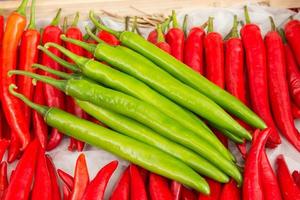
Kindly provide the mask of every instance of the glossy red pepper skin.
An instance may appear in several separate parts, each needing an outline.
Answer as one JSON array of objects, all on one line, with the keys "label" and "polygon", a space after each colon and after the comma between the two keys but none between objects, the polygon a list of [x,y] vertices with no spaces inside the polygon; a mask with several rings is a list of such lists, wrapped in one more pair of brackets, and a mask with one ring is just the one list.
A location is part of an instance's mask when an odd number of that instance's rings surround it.
[{"label": "glossy red pepper skin", "polygon": [[157,42],[157,32],[155,28],[154,30],[152,30],[149,34],[147,38],[148,41],[154,44],[158,43]]},{"label": "glossy red pepper skin", "polygon": [[291,107],[294,120],[295,119],[299,119],[300,117],[300,110],[296,104],[295,106],[295,104],[291,99]]},{"label": "glossy red pepper skin", "polygon": [[71,193],[70,200],[81,200],[87,187],[89,183],[89,175],[86,162],[85,156],[84,154],[80,154],[78,158],[77,158],[74,176],[74,185],[73,189]]},{"label": "glossy red pepper skin", "polygon": [[173,199],[176,200],[180,200],[181,196],[182,186],[183,188],[182,184],[178,183],[180,182],[172,181],[171,184],[171,192],[173,196]]},{"label": "glossy red pepper skin", "polygon": [[181,61],[183,61],[184,53],[184,43],[185,39],[184,32],[179,28],[172,28],[167,32],[166,36],[166,40],[169,45],[170,45],[171,51],[171,55],[172,55],[177,59]]},{"label": "glossy red pepper skin", "polygon": [[98,38],[111,45],[114,46],[120,45],[120,41],[113,35],[107,32],[107,31],[102,30],[100,31],[99,31],[97,35],[98,37]]},{"label": "glossy red pepper skin", "polygon": [[103,200],[106,187],[113,173],[117,167],[118,165],[118,161],[112,161],[101,169],[96,176],[90,183],[87,187],[83,196],[82,200]]},{"label": "glossy red pepper skin", "polygon": [[[64,94],[60,91],[52,86],[48,84],[43,84],[44,93],[47,107],[48,106],[52,106],[57,107],[63,109],[65,108],[65,101]],[[62,31],[58,26],[54,25],[49,25],[44,28],[44,29],[42,37],[42,44],[46,44],[48,42],[53,42],[62,45],[62,41],[60,38],[61,33],[62,35]],[[47,150],[51,150],[58,146],[61,141],[62,137],[62,136],[61,132],[60,134],[57,129],[52,129],[51,132],[50,137],[47,144]],[[62,68],[59,64],[43,53],[42,56],[42,60],[41,64],[60,71],[62,70]],[[50,51],[56,55],[56,56],[61,57],[61,54],[57,49],[53,48],[49,48]],[[46,72],[43,72],[43,75],[45,75],[56,78],[54,75]]]},{"label": "glossy red pepper skin", "polygon": [[215,181],[208,178],[206,179],[210,187],[210,191],[211,191],[210,195],[206,195],[208,196],[201,194],[199,194],[199,198],[197,199],[202,200],[218,200],[220,198],[221,190],[222,189],[221,184]]},{"label": "glossy red pepper skin", "polygon": [[[90,58],[90,59],[94,58],[93,54],[88,51],[84,50],[84,53],[85,57]],[[97,44],[97,42],[96,41],[92,39],[88,39],[87,41],[84,41],[90,44]]]},{"label": "glossy red pepper skin", "polygon": [[49,155],[46,155],[47,168],[48,168],[51,179],[52,198],[54,200],[60,200],[61,198],[61,197],[58,181],[56,170],[51,158],[50,157]]},{"label": "glossy red pepper skin", "polygon": [[147,184],[148,180],[150,173],[149,171],[145,169],[140,167],[139,170],[141,176],[145,184],[146,182]]},{"label": "glossy red pepper skin", "polygon": [[300,200],[300,190],[297,186],[293,179],[293,178],[290,173],[287,165],[283,156],[281,155],[280,154],[277,158],[276,162],[277,164],[277,176],[279,183],[281,191],[282,196],[284,200],[289,200],[291,199],[296,200]]},{"label": "glossy red pepper skin", "polygon": [[0,198],[3,199],[6,192],[6,190],[8,186],[7,168],[7,164],[4,160],[2,163],[1,161],[0,168]]},{"label": "glossy red pepper skin", "polygon": [[147,200],[147,194],[146,190],[145,185],[138,169],[136,165],[131,164],[129,168],[130,168],[130,178],[131,182],[130,191],[130,199],[133,200]]},{"label": "glossy red pepper skin", "polygon": [[59,169],[58,168],[57,172],[59,176],[63,182],[68,188],[71,191],[73,189],[74,183],[74,178],[72,176],[65,172]]},{"label": "glossy red pepper skin", "polygon": [[265,41],[267,53],[267,59],[268,63],[267,67],[269,88],[270,94],[270,99],[272,111],[277,126],[281,132],[294,147],[300,152],[300,136],[294,124],[294,120],[292,114],[288,85],[286,79],[286,64],[284,48],[283,43],[281,37],[277,31],[269,31],[265,37]]},{"label": "glossy red pepper skin", "polygon": [[11,136],[10,140],[11,142],[9,146],[8,152],[8,156],[7,159],[8,163],[11,163],[15,161],[19,157],[21,152],[20,149],[20,144],[16,134],[10,129],[9,128],[9,132]]},{"label": "glossy red pepper skin", "polygon": [[266,52],[265,47],[260,30],[258,26],[254,24],[246,24],[241,30],[241,35],[245,51],[247,67],[248,79],[249,84],[251,105],[254,111],[265,121],[268,126],[272,128],[271,134],[267,143],[268,147],[275,147],[282,142],[281,141],[279,134],[276,130],[277,130],[271,114],[268,92],[267,71]]},{"label": "glossy red pepper skin", "polygon": [[190,30],[190,31],[186,39],[184,47],[184,63],[189,66],[193,69],[201,74],[205,73],[204,72],[204,45],[205,31],[200,27],[195,27]]},{"label": "glossy red pepper skin", "polygon": [[4,16],[0,15],[0,49],[2,46],[3,41],[4,29]]},{"label": "glossy red pepper skin", "polygon": [[5,200],[11,200],[28,199],[30,192],[33,179],[35,171],[37,156],[37,152],[38,152],[40,148],[39,144],[37,140],[33,140],[28,146],[25,151],[20,160],[14,172],[14,175],[7,189],[7,192],[5,196]]},{"label": "glossy red pepper skin", "polygon": [[264,195],[262,189],[261,177],[260,172],[260,166],[262,155],[263,150],[264,152],[264,147],[267,140],[270,134],[271,129],[269,128],[268,128],[259,133],[259,130],[256,130],[254,134],[258,135],[256,140],[253,143],[248,154],[245,165],[244,174],[243,195],[242,195],[244,200],[262,200],[264,199]]},{"label": "glossy red pepper skin", "polygon": [[63,185],[63,200],[68,200],[70,196],[71,193],[69,188],[67,187],[69,186]]},{"label": "glossy red pepper skin", "polygon": [[236,182],[235,181],[231,179],[229,183],[225,184],[222,190],[219,200],[239,200],[241,199],[241,195],[240,190],[237,186]]},{"label": "glossy red pepper skin", "polygon": [[294,181],[300,189],[300,172],[295,170],[292,174],[292,176],[294,180]]},{"label": "glossy red pepper skin", "polygon": [[6,151],[10,144],[10,141],[5,139],[0,139],[0,162],[2,162],[3,157]]},{"label": "glossy red pepper skin", "polygon": [[284,28],[285,34],[287,40],[289,45],[290,45],[292,49],[298,64],[299,66],[300,64],[300,21],[295,19],[296,20],[291,20],[286,24]]},{"label": "glossy red pepper skin", "polygon": [[196,196],[195,192],[185,187],[183,187],[182,190],[181,199],[184,200],[197,200],[197,196]]},{"label": "glossy red pepper skin", "polygon": [[171,54],[171,48],[169,44],[165,42],[159,42],[154,44],[156,45],[156,46],[161,49],[170,54]]},{"label": "glossy red pepper skin", "polygon": [[151,199],[152,200],[173,200],[173,197],[168,184],[168,180],[163,177],[153,173],[150,173],[149,182],[149,191]]},{"label": "glossy red pepper skin", "polygon": [[130,177],[129,166],[123,173],[119,181],[112,194],[110,198],[110,200],[129,200],[130,196]]}]

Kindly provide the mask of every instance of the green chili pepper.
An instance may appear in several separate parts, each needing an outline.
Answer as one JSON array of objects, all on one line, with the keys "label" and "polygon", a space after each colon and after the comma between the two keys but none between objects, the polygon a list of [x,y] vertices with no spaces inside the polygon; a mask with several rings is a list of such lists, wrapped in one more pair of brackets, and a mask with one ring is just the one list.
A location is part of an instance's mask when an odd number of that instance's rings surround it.
[{"label": "green chili pepper", "polygon": [[257,128],[263,129],[267,127],[261,118],[260,118],[250,109],[235,97],[217,86],[198,73],[194,71],[183,63],[179,61],[175,58],[157,47],[144,39],[144,38],[134,33],[126,31],[122,32],[115,31],[110,29],[102,24],[98,23],[94,19],[93,11],[90,14],[90,18],[97,27],[105,30],[118,37],[122,44],[134,50],[149,59],[160,67],[168,72],[186,84],[202,93],[213,100],[229,112],[242,119],[249,124]]},{"label": "green chili pepper", "polygon": [[24,96],[14,91],[15,85],[10,85],[10,90],[11,94],[20,99],[30,107],[42,115],[49,126],[56,128],[61,132],[75,138],[106,150],[147,169],[161,175],[178,181],[206,194],[209,194],[209,187],[204,179],[184,163],[169,155],[151,146],[125,136],[114,131],[110,130],[88,121],[77,117],[57,108],[51,108],[39,105],[32,102]]},{"label": "green chili pepper", "polygon": [[[161,95],[142,82],[137,79],[106,65],[94,60],[90,60],[86,58],[78,56],[64,48],[55,44],[54,44],[57,49],[61,51],[64,55],[68,56],[78,67],[83,74],[91,79],[100,83],[106,86],[117,90],[140,99],[156,107],[161,111],[181,124],[195,132],[195,133],[214,147],[229,160],[234,158],[231,153],[227,150],[219,140],[199,118],[190,112],[177,105],[167,98]],[[48,51],[44,51],[48,56],[52,53]],[[61,62],[54,56],[51,57],[58,62]],[[43,50],[45,48],[39,48]]]},{"label": "green chili pepper", "polygon": [[172,142],[156,133],[152,130],[137,122],[131,119],[119,114],[99,106],[96,106],[88,102],[76,100],[77,104],[86,112],[109,127],[118,132],[138,140],[147,144],[155,147],[163,151],[172,155],[185,163],[202,175],[209,177],[219,182],[228,182],[229,179],[227,175],[226,175],[213,165],[206,160],[196,154],[195,153],[176,143]]},{"label": "green chili pepper", "polygon": [[193,150],[216,166],[224,172],[235,179],[238,183],[242,183],[242,177],[236,165],[232,162],[226,159],[205,141],[201,140],[195,133],[187,129],[168,116],[161,112],[155,107],[147,103],[125,94],[111,89],[106,88],[83,79],[79,80],[78,79],[58,80],[45,76],[19,70],[11,70],[8,75],[16,74],[25,75],[49,84],[65,92],[66,94],[83,101],[88,101],[96,105],[98,105],[124,115],[150,127],[160,134]]},{"label": "green chili pepper", "polygon": [[[104,61],[114,67],[139,79],[147,84],[151,87],[169,98],[179,104],[199,115],[203,118],[219,126],[220,128],[225,129],[237,135],[237,136],[251,140],[252,137],[250,133],[245,129],[218,105],[210,99],[194,89],[182,83],[163,70],[161,69],[148,59],[126,47],[118,46],[113,47],[105,43],[99,43],[96,47],[77,40],[68,39],[67,41],[83,47],[88,51],[93,52],[96,58]],[[57,45],[53,43],[48,43],[44,46],[50,47],[51,46],[55,47]],[[60,37],[65,41],[65,37]]]}]

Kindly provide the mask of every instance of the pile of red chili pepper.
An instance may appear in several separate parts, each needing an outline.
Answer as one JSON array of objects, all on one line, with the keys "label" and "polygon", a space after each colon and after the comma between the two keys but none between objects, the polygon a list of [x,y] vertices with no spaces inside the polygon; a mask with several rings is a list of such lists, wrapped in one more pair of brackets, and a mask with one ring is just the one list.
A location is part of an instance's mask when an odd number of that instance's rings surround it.
[{"label": "pile of red chili pepper", "polygon": [[[50,24],[39,31],[35,23],[35,0],[31,1],[31,11],[29,23],[26,18],[26,8],[29,0],[23,0],[18,9],[10,14],[6,20],[0,15],[0,78],[1,86],[0,129],[0,199],[35,199],[100,200],[107,196],[114,200],[139,200],[143,199],[164,200],[227,200],[300,199],[300,171],[290,172],[283,156],[279,155],[276,161],[277,169],[273,170],[266,152],[266,147],[271,150],[281,145],[281,135],[300,152],[300,137],[293,120],[300,118],[300,20],[290,19],[280,30],[270,16],[271,30],[263,37],[258,25],[251,22],[247,7],[245,7],[245,22],[239,31],[240,23],[235,15],[232,29],[226,38],[214,30],[214,18],[210,17],[205,24],[187,30],[188,14],[180,28],[175,12],[151,31],[147,39],[143,38],[134,17],[131,31],[126,23],[126,31],[117,31],[105,26],[92,10],[88,15],[94,26],[93,30],[86,26],[86,35],[78,28],[79,16],[77,12],[70,25],[65,17],[63,29],[60,25],[62,11],[60,8]],[[51,158],[47,153],[60,145],[64,135],[70,136],[69,151],[83,151],[86,143],[112,153],[132,163],[124,171],[111,194],[105,190],[119,162],[113,161],[102,168],[91,181],[84,153],[78,157],[73,177],[60,169],[56,170]],[[235,143],[245,162],[243,171],[229,149],[229,141]],[[8,179],[7,164],[17,160],[17,165]]]}]

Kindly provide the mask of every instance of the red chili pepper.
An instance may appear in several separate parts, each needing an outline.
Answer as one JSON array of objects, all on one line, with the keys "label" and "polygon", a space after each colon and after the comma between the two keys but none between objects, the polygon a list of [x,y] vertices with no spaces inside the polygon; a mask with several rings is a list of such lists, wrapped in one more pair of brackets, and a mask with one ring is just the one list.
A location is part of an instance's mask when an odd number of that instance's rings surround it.
[{"label": "red chili pepper", "polygon": [[66,186],[67,186],[69,190],[72,190],[74,185],[74,178],[72,176],[65,172],[59,169],[58,168],[57,172],[59,176]]},{"label": "red chili pepper", "polygon": [[104,198],[104,193],[107,185],[110,179],[110,178],[117,167],[118,165],[118,161],[112,161],[101,169],[96,176],[90,183],[87,187],[83,196],[82,200],[103,200]]},{"label": "red chili pepper", "polygon": [[[18,69],[33,72],[32,64],[37,63],[38,59],[38,52],[39,54],[37,47],[39,45],[40,41],[40,35],[39,31],[36,30],[35,19],[35,0],[33,0],[32,3],[31,7],[31,11],[30,22],[26,31],[23,33],[21,42],[20,46],[20,50],[19,65]],[[19,76],[17,80],[19,88],[20,93],[24,94],[25,96],[31,100],[32,100],[33,94],[33,89],[34,89],[31,78],[23,76]],[[28,122],[28,127],[30,126],[31,118],[31,109],[23,103],[23,108],[26,120],[27,124]]]},{"label": "red chili pepper", "polygon": [[[60,8],[56,16],[51,23],[51,24],[45,27],[42,36],[42,44],[44,44],[48,42],[52,42],[56,43],[60,45],[62,44],[62,40],[60,38],[61,33],[62,35],[62,31],[58,26],[61,10]],[[54,106],[59,108],[64,109],[65,105],[64,100],[64,94],[60,91],[52,86],[48,84],[43,84],[44,88],[44,92],[46,103],[49,106]],[[51,132],[50,137],[48,141],[47,148],[47,150],[51,150],[55,148],[60,142],[62,138],[61,132],[60,134],[57,129],[52,129]],[[42,64],[56,70],[62,70],[61,66],[45,54],[43,52],[42,57]],[[57,49],[53,48],[49,48],[50,51],[56,55],[56,56],[61,57],[61,54]],[[46,72],[43,72],[46,76],[55,77],[51,74]]]},{"label": "red chili pepper", "polygon": [[184,47],[184,63],[189,66],[193,69],[201,74],[203,74],[204,70],[204,42],[205,34],[206,34],[203,28],[204,27],[195,27],[190,30],[190,31],[186,39]]},{"label": "red chili pepper", "polygon": [[[77,12],[74,20],[71,26],[66,31],[66,35],[68,38],[72,38],[78,40],[83,41],[83,36],[81,31],[77,26],[79,18],[79,13]],[[67,109],[70,113],[74,114],[78,117],[86,119],[87,117],[86,113],[81,109],[76,104],[73,98],[69,96],[67,96]],[[84,147],[84,142],[79,141],[73,138],[70,138],[70,144],[68,150],[73,151],[76,147],[78,151],[82,151]],[[66,44],[66,48],[77,55],[82,56],[84,55],[84,49],[76,45],[67,42]],[[72,59],[67,58],[67,61],[73,63]]]},{"label": "red chili pepper", "polygon": [[52,200],[52,185],[51,176],[49,170],[48,171],[47,161],[44,149],[40,149],[39,153],[38,154],[36,170],[35,174],[35,178],[33,187],[31,195],[31,199],[34,200],[42,200],[40,199],[47,200]]},{"label": "red chili pepper", "polygon": [[19,43],[21,40],[22,34],[26,25],[26,7],[29,0],[23,0],[21,4],[17,10],[10,14],[7,20],[6,27],[3,37],[3,41],[2,48],[3,48],[1,62],[1,72],[0,87],[1,91],[2,107],[5,114],[7,120],[12,130],[12,134],[15,134],[16,141],[11,139],[11,143],[19,141],[21,150],[24,150],[30,141],[29,127],[22,108],[22,103],[8,92],[8,86],[11,84],[16,82],[15,78],[7,76],[8,71],[16,69],[17,61],[17,51]]},{"label": "red chili pepper", "polygon": [[102,30],[100,30],[97,35],[98,37],[98,38],[111,45],[114,46],[120,45],[120,41],[113,35],[111,34],[106,31]]},{"label": "red chili pepper", "polygon": [[[32,120],[33,132],[34,136],[38,139],[40,143],[42,148],[45,149],[47,145],[48,133],[48,127],[43,118],[38,112],[34,111],[33,110],[32,116]],[[35,85],[34,95],[33,99],[35,103],[43,105],[45,104],[45,97],[43,93],[43,83],[39,82],[38,81],[36,87]]]},{"label": "red chili pepper", "polygon": [[[157,42],[158,37],[157,30],[158,29],[153,29],[155,30],[152,30],[149,34],[147,38],[148,41],[154,44],[158,43]],[[169,18],[168,18],[161,24],[162,28],[162,32],[164,33],[170,24],[170,23],[172,19],[170,16]]]},{"label": "red chili pepper", "polygon": [[276,122],[277,126],[281,132],[294,147],[300,152],[300,136],[294,124],[291,107],[287,81],[286,80],[286,65],[284,48],[283,43],[281,37],[277,31],[274,23],[270,17],[272,24],[272,31],[269,31],[265,37],[265,41],[267,53],[268,69],[268,80],[270,91],[270,96],[271,106],[274,118]]},{"label": "red chili pepper", "polygon": [[86,162],[85,156],[84,154],[80,154],[78,158],[77,158],[74,176],[74,185],[73,189],[71,193],[70,200],[81,200],[87,187],[89,183],[89,175]]},{"label": "red chili pepper", "polygon": [[138,169],[135,165],[131,164],[129,168],[130,170],[131,188],[130,196],[131,196],[130,200],[147,200],[147,195],[145,185]]},{"label": "red chili pepper", "polygon": [[129,200],[130,190],[130,177],[129,166],[123,173],[123,174],[114,190],[110,198],[110,200]]},{"label": "red chili pepper", "polygon": [[277,130],[274,122],[272,116],[269,103],[268,89],[267,76],[266,53],[263,39],[260,30],[258,26],[254,24],[250,24],[250,21],[247,9],[245,6],[246,23],[241,30],[241,35],[245,51],[247,67],[248,78],[250,93],[251,103],[253,110],[267,123],[268,127],[272,128],[271,134],[268,140],[267,147],[275,147],[282,142],[281,141],[279,134],[276,130]]},{"label": "red chili pepper", "polygon": [[219,200],[240,200],[241,198],[241,194],[239,188],[238,188],[236,183],[232,178],[229,183],[225,184],[222,190]]},{"label": "red chili pepper", "polygon": [[[85,57],[92,59],[94,58],[94,55],[88,51],[84,50],[84,53]],[[87,39],[89,40],[84,41],[90,44],[97,44],[97,42],[96,41],[92,39]]]},{"label": "red chili pepper", "polygon": [[10,140],[11,142],[9,146],[8,152],[8,156],[7,159],[8,163],[11,163],[15,161],[19,157],[21,152],[20,149],[20,144],[16,134],[10,129],[9,130],[11,136]]},{"label": "red chili pepper", "polygon": [[264,197],[261,180],[260,169],[260,163],[265,144],[270,134],[271,130],[269,127],[261,132],[258,131],[260,130],[255,130],[254,135],[258,135],[256,140],[253,143],[248,154],[245,165],[244,174],[243,195],[243,199],[246,200],[260,200],[264,199]]},{"label": "red chili pepper", "polygon": [[296,200],[300,200],[300,190],[297,186],[293,179],[293,178],[290,173],[287,165],[283,156],[284,155],[279,155],[277,158],[276,162],[277,164],[277,176],[279,183],[281,191],[282,196],[284,200],[292,200],[290,199]]},{"label": "red chili pepper", "polygon": [[4,195],[8,186],[7,168],[7,163],[3,161],[2,163],[1,161],[0,168],[0,198],[3,199],[4,197]]},{"label": "red chili pepper", "polygon": [[2,48],[3,39],[4,31],[4,16],[0,15],[0,48]]},{"label": "red chili pepper", "polygon": [[299,119],[300,117],[300,110],[296,104],[295,106],[295,104],[291,99],[291,104],[292,114],[294,119]]},{"label": "red chili pepper", "polygon": [[1,139],[0,140],[0,162],[2,162],[3,157],[5,152],[6,152],[7,149],[10,144],[10,141],[9,140]]},{"label": "red chili pepper", "polygon": [[294,181],[297,185],[300,189],[300,172],[296,170],[292,173],[292,174]]},{"label": "red chili pepper", "polygon": [[210,195],[206,195],[208,196],[201,194],[199,194],[199,199],[204,200],[218,200],[220,197],[221,191],[222,187],[221,189],[221,184],[211,179],[208,178],[206,179],[210,187]]},{"label": "red chili pepper", "polygon": [[40,148],[39,144],[37,140],[33,140],[28,146],[25,151],[20,160],[14,172],[13,178],[12,179],[7,189],[7,194],[6,192],[5,200],[13,200],[28,199],[29,196],[32,183],[36,165],[37,156],[37,152],[38,152]]},{"label": "red chili pepper", "polygon": [[298,20],[291,20],[285,25],[284,29],[286,37],[287,40],[292,49],[298,64],[299,66],[300,64],[300,21]]},{"label": "red chili pepper", "polygon": [[165,41],[164,35],[162,31],[161,25],[159,23],[157,26],[157,34],[158,32],[157,39],[157,43],[155,43],[156,46],[170,54],[171,53],[171,49],[170,45],[166,42]]},{"label": "red chili pepper", "polygon": [[147,182],[148,180],[148,179],[150,172],[147,170],[143,168],[139,167],[139,171],[142,178],[145,184]]},{"label": "red chili pepper", "polygon": [[69,200],[69,199],[71,192],[69,188],[67,187],[69,186],[63,185],[63,200]]},{"label": "red chili pepper", "polygon": [[173,196],[173,199],[176,200],[180,200],[181,196],[182,186],[183,185],[175,181],[172,181],[171,186],[171,192]]},{"label": "red chili pepper", "polygon": [[197,200],[197,197],[195,193],[191,190],[185,187],[183,187],[182,190],[181,199],[184,200]]},{"label": "red chili pepper", "polygon": [[59,188],[57,176],[56,170],[51,158],[50,157],[49,155],[46,155],[47,167],[48,168],[51,179],[52,198],[52,200],[60,200],[61,198],[60,190]]},{"label": "red chili pepper", "polygon": [[163,177],[153,173],[150,173],[149,182],[149,191],[151,199],[152,200],[173,200],[173,197],[171,192],[169,188],[168,181],[167,179]]},{"label": "red chili pepper", "polygon": [[184,44],[185,38],[184,33],[182,29],[178,27],[178,24],[176,14],[174,10],[172,12],[173,28],[170,29],[166,35],[166,40],[169,45],[170,45],[171,51],[171,55],[172,55],[177,59],[181,61],[183,61],[184,48]]}]

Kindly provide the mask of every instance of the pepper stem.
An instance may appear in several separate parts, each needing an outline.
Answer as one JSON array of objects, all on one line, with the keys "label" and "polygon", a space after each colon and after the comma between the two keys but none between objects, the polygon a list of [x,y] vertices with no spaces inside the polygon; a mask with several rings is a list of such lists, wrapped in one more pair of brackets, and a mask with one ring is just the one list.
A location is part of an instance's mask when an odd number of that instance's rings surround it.
[{"label": "pepper stem", "polygon": [[97,42],[100,43],[104,42],[98,37],[94,34],[88,26],[85,26],[85,29],[88,35]]},{"label": "pepper stem", "polygon": [[172,10],[172,18],[173,24],[173,28],[178,28],[179,27],[177,19],[175,10]]},{"label": "pepper stem", "polygon": [[138,27],[137,16],[135,16],[134,19],[132,28],[132,32],[136,32],[137,34],[141,35],[141,33]]},{"label": "pepper stem", "polygon": [[233,27],[231,31],[231,38],[238,38],[239,37],[238,32],[238,28],[237,30],[238,24],[238,22],[237,15],[234,15]]},{"label": "pepper stem", "polygon": [[17,9],[16,12],[23,16],[26,16],[26,8],[29,0],[22,0],[21,4],[20,5]]},{"label": "pepper stem", "polygon": [[47,67],[43,65],[37,64],[33,64],[32,67],[33,68],[41,69],[42,70],[57,76],[57,77],[65,79],[69,79],[72,78],[72,75],[71,75],[67,73],[52,69],[52,68]]},{"label": "pepper stem", "polygon": [[169,17],[161,24],[162,28],[162,32],[165,33],[166,29],[168,28],[170,23],[172,19],[173,18]]},{"label": "pepper stem", "polygon": [[50,25],[55,26],[57,26],[58,25],[60,20],[61,14],[62,9],[60,8],[59,8],[56,14],[56,15],[50,24]]},{"label": "pepper stem", "polygon": [[96,27],[100,29],[104,30],[110,33],[118,38],[120,37],[121,32],[113,30],[114,29],[111,29],[104,25],[100,23],[96,20],[95,15],[93,11],[90,11],[89,13],[89,17]]},{"label": "pepper stem", "polygon": [[43,116],[45,116],[49,109],[50,109],[49,107],[37,104],[31,101],[26,97],[22,94],[19,93],[14,90],[18,88],[17,87],[15,84],[10,84],[9,87],[9,92],[14,96],[18,98],[24,102],[25,104],[31,108],[36,111]]},{"label": "pepper stem", "polygon": [[246,24],[250,24],[251,22],[248,10],[248,8],[245,4],[244,8],[244,12]]},{"label": "pepper stem", "polygon": [[185,36],[187,36],[187,24],[188,20],[188,16],[187,13],[184,17],[182,29],[183,29]]},{"label": "pepper stem", "polygon": [[89,59],[81,56],[79,56],[76,54],[74,54],[74,53],[59,45],[58,44],[49,42],[50,43],[46,43],[45,46],[46,48],[51,47],[53,47],[57,49],[72,60],[73,61],[76,63],[79,68],[83,67],[85,64]]},{"label": "pepper stem", "polygon": [[161,24],[157,24],[157,31],[156,29],[157,33],[157,42],[165,42],[164,33],[163,35]]},{"label": "pepper stem", "polygon": [[36,4],[36,0],[32,0],[31,6],[30,21],[28,27],[28,29],[32,29],[30,30],[36,29],[35,16],[35,10]]},{"label": "pepper stem", "polygon": [[[87,32],[83,37],[84,42],[85,41],[89,39],[90,37],[90,36]],[[97,29],[97,28],[98,27],[94,26],[90,29],[92,33],[96,33]]]},{"label": "pepper stem", "polygon": [[129,31],[129,24],[130,18],[131,17],[127,16],[125,18],[125,31]]},{"label": "pepper stem", "polygon": [[63,33],[60,37],[63,41],[72,43],[73,44],[77,45],[83,48],[89,52],[93,53],[95,51],[96,47],[96,45],[86,43],[82,41],[66,37]]},{"label": "pepper stem", "polygon": [[40,50],[56,62],[68,69],[75,72],[80,72],[80,69],[74,64],[70,63],[59,57],[54,54],[46,48],[40,45],[37,48]]},{"label": "pepper stem", "polygon": [[276,31],[277,30],[274,20],[270,15],[269,18],[271,26],[271,30],[273,31]]},{"label": "pepper stem", "polygon": [[34,79],[38,80],[51,85],[62,91],[65,91],[66,84],[67,84],[66,80],[59,80],[52,78],[51,78],[47,76],[40,75],[30,72],[22,70],[11,70],[8,72],[8,76],[17,75],[22,75],[33,78]]},{"label": "pepper stem", "polygon": [[67,17],[64,17],[63,25],[62,30],[63,28],[63,33],[66,33],[68,28],[68,21]]},{"label": "pepper stem", "polygon": [[209,17],[208,22],[208,32],[207,30],[208,33],[213,32],[213,22],[214,18],[213,17]]},{"label": "pepper stem", "polygon": [[278,31],[281,36],[283,43],[286,44],[287,42],[285,34],[284,29],[280,28]]},{"label": "pepper stem", "polygon": [[77,27],[79,21],[80,15],[79,11],[78,13],[77,11],[73,21],[71,25],[73,27]]}]

